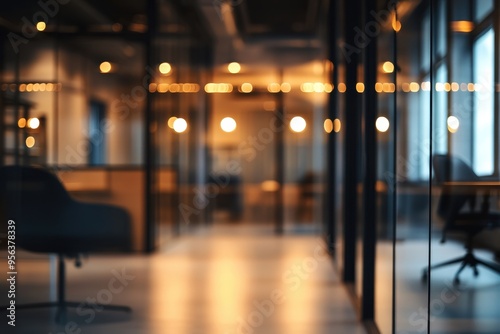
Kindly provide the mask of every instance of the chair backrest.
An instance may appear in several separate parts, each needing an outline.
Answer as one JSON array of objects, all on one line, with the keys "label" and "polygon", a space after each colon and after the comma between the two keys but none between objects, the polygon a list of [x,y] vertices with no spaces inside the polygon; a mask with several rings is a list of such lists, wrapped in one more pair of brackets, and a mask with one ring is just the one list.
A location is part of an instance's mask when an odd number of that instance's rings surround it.
[{"label": "chair backrest", "polygon": [[32,228],[34,224],[38,225],[53,226],[61,209],[73,201],[57,177],[49,172],[41,168],[21,166],[6,166],[0,168],[0,196],[2,213],[6,219],[16,220],[22,217],[23,223],[15,228]]},{"label": "chair backrest", "polygon": [[[447,155],[435,155],[433,158],[433,163],[435,180],[440,184],[445,182],[454,181],[477,181],[479,178],[474,172],[471,167],[458,157]],[[474,207],[476,195],[475,193],[461,191],[458,187],[443,186],[442,192],[438,204],[437,212],[440,217],[448,221],[462,209],[464,205],[468,202]]]},{"label": "chair backrest", "polygon": [[16,221],[16,244],[24,249],[35,252],[74,254],[85,252],[102,252],[127,251],[131,249],[131,223],[129,214],[122,208],[111,205],[81,202],[72,199],[56,176],[44,169],[32,167],[9,166],[0,168],[0,218],[4,222],[11,220]]}]

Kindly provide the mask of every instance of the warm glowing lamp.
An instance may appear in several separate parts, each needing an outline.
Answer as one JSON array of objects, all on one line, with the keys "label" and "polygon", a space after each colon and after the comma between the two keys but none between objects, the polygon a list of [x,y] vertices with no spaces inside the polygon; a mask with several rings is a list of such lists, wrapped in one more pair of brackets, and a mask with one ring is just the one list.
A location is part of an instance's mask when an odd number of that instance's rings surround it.
[{"label": "warm glowing lamp", "polygon": [[36,25],[36,29],[39,31],[44,31],[46,28],[46,23],[42,21],[38,22]]},{"label": "warm glowing lamp", "polygon": [[304,118],[299,116],[296,116],[292,118],[290,122],[290,127],[292,130],[293,131],[299,133],[304,131],[306,127],[306,122]]},{"label": "warm glowing lamp", "polygon": [[220,124],[221,128],[224,132],[232,132],[236,129],[237,125],[236,121],[233,118],[229,117],[225,117],[225,118],[221,120]]},{"label": "warm glowing lamp", "polygon": [[341,119],[335,119],[333,122],[333,130],[336,134],[337,133],[341,131],[342,124],[340,120]]},{"label": "warm glowing lamp", "polygon": [[393,73],[394,71],[394,64],[391,62],[389,61],[387,61],[383,63],[382,67],[384,72],[387,73]]},{"label": "warm glowing lamp", "polygon": [[386,132],[389,128],[390,124],[388,119],[385,117],[378,117],[376,121],[376,127],[379,132]]},{"label": "warm glowing lamp", "polygon": [[462,20],[463,21],[454,21],[450,22],[450,29],[452,32],[463,33],[469,33],[473,31],[474,29],[474,23],[475,22]]},{"label": "warm glowing lamp", "polygon": [[458,131],[460,123],[457,117],[453,116],[449,116],[447,120],[447,124],[448,130],[450,133],[455,133]]},{"label": "warm glowing lamp", "polygon": [[29,118],[27,122],[27,126],[32,129],[36,129],[40,126],[40,122],[38,118]]},{"label": "warm glowing lamp", "polygon": [[333,123],[331,119],[326,119],[324,122],[324,128],[326,133],[331,133],[333,130]]},{"label": "warm glowing lamp", "polygon": [[178,133],[182,133],[186,131],[187,127],[187,123],[185,119],[181,118],[177,118],[173,123],[173,127],[174,131]]},{"label": "warm glowing lamp", "polygon": [[21,128],[25,128],[27,124],[27,122],[25,118],[20,118],[18,121],[18,127]]},{"label": "warm glowing lamp", "polygon": [[228,71],[233,74],[239,73],[241,70],[241,65],[239,63],[235,62],[230,62],[232,63],[228,64]]},{"label": "warm glowing lamp", "polygon": [[174,127],[174,123],[177,119],[178,118],[174,116],[169,118],[167,123],[170,128],[173,129]]},{"label": "warm glowing lamp", "polygon": [[159,69],[160,73],[164,74],[168,74],[170,73],[172,69],[171,65],[167,62],[164,62],[159,65]]},{"label": "warm glowing lamp", "polygon": [[253,88],[253,85],[250,83],[243,83],[240,88],[240,91],[244,93],[248,93],[252,92]]},{"label": "warm glowing lamp", "polygon": [[112,67],[110,62],[106,61],[100,64],[99,68],[102,74],[103,73],[109,73],[111,71]]},{"label": "warm glowing lamp", "polygon": [[32,148],[35,144],[35,138],[32,136],[28,136],[30,137],[27,137],[25,142],[27,147],[30,148]]}]

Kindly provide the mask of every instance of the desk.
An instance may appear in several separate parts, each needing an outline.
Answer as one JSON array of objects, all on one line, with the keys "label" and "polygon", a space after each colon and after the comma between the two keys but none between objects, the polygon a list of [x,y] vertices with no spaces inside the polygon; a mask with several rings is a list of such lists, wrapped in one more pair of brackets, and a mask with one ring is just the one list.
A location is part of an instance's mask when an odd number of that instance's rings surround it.
[{"label": "desk", "polygon": [[[476,194],[476,191],[481,190],[485,191],[483,202],[481,206],[482,213],[485,213],[489,211],[489,201],[490,191],[495,190],[500,191],[500,181],[449,181],[443,183],[443,191],[445,192],[467,194]],[[451,188],[458,189],[460,191],[451,191]]]},{"label": "desk", "polygon": [[110,183],[110,172],[104,169],[92,168],[94,169],[64,170],[59,172],[58,175],[60,179],[67,191],[73,194],[75,193],[102,194],[107,194],[111,192]]},{"label": "desk", "polygon": [[498,181],[452,181],[444,182],[443,185],[446,186],[454,186],[464,188],[472,188],[476,189],[480,188],[484,189],[488,189],[500,187],[500,180]]}]

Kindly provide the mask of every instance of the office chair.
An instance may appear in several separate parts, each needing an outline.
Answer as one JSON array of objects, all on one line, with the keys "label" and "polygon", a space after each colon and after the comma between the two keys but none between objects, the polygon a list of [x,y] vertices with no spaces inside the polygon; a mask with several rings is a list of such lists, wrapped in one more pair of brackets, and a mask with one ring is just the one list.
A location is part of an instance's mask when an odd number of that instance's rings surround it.
[{"label": "office chair", "polygon": [[[476,195],[475,191],[466,190],[457,186],[443,185],[437,208],[437,215],[445,221],[441,243],[445,243],[448,232],[459,232],[465,236],[466,255],[434,265],[424,269],[422,279],[427,281],[429,269],[432,270],[442,267],[459,263],[460,266],[454,278],[454,284],[460,284],[459,276],[462,271],[468,266],[472,268],[475,276],[479,274],[477,266],[482,265],[500,274],[500,265],[482,260],[476,257],[473,252],[473,241],[475,236],[480,232],[486,229],[494,228],[500,226],[500,214],[476,209]],[[447,155],[435,155],[433,158],[433,163],[435,179],[438,183],[453,181],[466,181],[471,182],[480,180],[471,167],[459,158]],[[484,200],[488,200],[487,196]]]},{"label": "office chair", "polygon": [[[16,306],[17,309],[25,309],[51,307],[57,307],[56,322],[65,323],[67,307],[86,307],[85,302],[70,302],[65,299],[65,257],[75,258],[75,264],[79,267],[81,263],[80,254],[99,252],[125,252],[131,250],[131,227],[129,215],[124,209],[109,205],[94,204],[81,202],[72,199],[56,176],[41,168],[13,166],[0,167],[0,215],[3,221],[11,220],[15,222],[15,245],[28,251],[40,253],[55,253],[58,257],[58,272],[57,301]],[[130,308],[126,306],[102,305],[102,309],[131,312]]]}]

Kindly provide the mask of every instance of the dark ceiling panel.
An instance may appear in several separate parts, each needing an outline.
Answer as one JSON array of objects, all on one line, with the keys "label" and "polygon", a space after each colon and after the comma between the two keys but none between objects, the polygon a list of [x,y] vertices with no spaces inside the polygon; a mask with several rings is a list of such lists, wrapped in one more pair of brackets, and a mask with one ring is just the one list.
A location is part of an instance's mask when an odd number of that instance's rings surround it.
[{"label": "dark ceiling panel", "polygon": [[234,7],[236,22],[241,35],[248,38],[257,37],[272,37],[279,36],[284,37],[289,36],[296,37],[302,35],[311,35],[315,34],[318,26],[319,16],[319,10],[322,0],[291,0],[287,1],[279,0],[253,0],[241,2],[241,5]]}]

